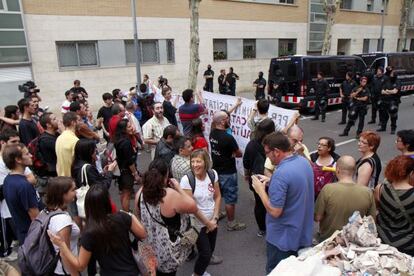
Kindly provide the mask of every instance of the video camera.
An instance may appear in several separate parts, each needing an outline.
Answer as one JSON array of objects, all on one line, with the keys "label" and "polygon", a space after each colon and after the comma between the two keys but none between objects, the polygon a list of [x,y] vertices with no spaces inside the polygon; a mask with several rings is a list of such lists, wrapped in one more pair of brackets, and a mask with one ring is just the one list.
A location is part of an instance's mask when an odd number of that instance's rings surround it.
[{"label": "video camera", "polygon": [[30,95],[32,93],[39,93],[40,91],[40,89],[36,89],[37,86],[36,85],[33,81],[27,81],[27,82],[21,85],[18,85],[18,88],[20,92],[25,93],[25,95]]}]

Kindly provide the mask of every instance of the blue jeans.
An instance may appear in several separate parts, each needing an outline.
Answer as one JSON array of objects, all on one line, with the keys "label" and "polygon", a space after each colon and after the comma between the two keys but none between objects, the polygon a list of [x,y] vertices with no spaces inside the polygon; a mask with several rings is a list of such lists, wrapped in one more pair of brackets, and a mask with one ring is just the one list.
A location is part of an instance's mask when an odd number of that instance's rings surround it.
[{"label": "blue jeans", "polygon": [[267,247],[266,249],[267,257],[266,270],[266,274],[268,274],[278,265],[280,261],[287,258],[292,255],[297,256],[297,251],[283,251],[281,250],[277,247],[273,245],[268,242],[266,242]]},{"label": "blue jeans", "polygon": [[220,174],[218,175],[219,179],[220,190],[223,198],[225,202],[225,204],[236,204],[238,199],[238,190],[237,173],[233,173],[235,174]]}]

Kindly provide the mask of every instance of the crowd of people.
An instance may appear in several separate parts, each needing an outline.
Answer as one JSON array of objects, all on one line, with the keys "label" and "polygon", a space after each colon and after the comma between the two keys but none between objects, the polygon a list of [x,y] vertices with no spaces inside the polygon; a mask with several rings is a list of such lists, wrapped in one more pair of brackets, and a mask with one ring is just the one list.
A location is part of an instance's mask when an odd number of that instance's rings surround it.
[{"label": "crowd of people", "polygon": [[[39,107],[40,98],[34,90],[15,105],[5,107],[4,116],[0,117],[1,255],[5,261],[16,261],[16,253],[13,249],[14,240],[26,247],[34,232],[29,230],[35,218],[43,214],[49,214],[48,235],[60,257],[51,274],[58,275],[77,275],[87,269],[89,275],[95,275],[99,269],[100,275],[139,275],[143,265],[157,271],[156,275],[176,275],[178,268],[189,258],[196,258],[192,275],[209,276],[207,266],[223,263],[223,257],[215,254],[219,220],[226,218],[226,231],[243,231],[247,227],[237,212],[239,181],[235,158],[242,158],[245,178],[256,202],[252,212],[257,222],[257,237],[265,237],[267,257],[266,273],[270,273],[280,261],[317,242],[325,239],[344,226],[354,211],[375,217],[379,235],[383,242],[396,247],[402,252],[414,256],[414,130],[401,130],[396,133],[396,147],[401,153],[386,165],[383,182],[379,181],[381,174],[381,157],[376,153],[381,144],[378,132],[358,130],[358,157],[336,154],[334,138],[325,136],[319,137],[316,152],[311,154],[304,142],[304,134],[297,116],[282,129],[268,115],[270,103],[264,96],[265,80],[261,72],[255,83],[259,97],[247,120],[252,135],[245,149],[241,149],[231,130],[231,114],[243,103],[239,97],[230,110],[218,110],[212,116],[211,131],[206,136],[203,118],[208,112],[201,93],[186,88],[181,94],[184,103],[178,107],[178,97],[173,95],[167,79],[160,77],[156,86],[145,74],[143,83],[124,92],[118,89],[102,95],[103,104],[96,116],[88,102],[88,94],[77,79],[73,87],[66,92],[60,109],[62,117]],[[229,74],[221,73],[227,94],[234,95],[237,76],[231,68]],[[210,65],[205,73],[206,90],[212,91],[214,74]],[[115,184],[119,190],[120,206],[116,206],[109,190]],[[147,151],[151,156],[151,163],[141,171],[141,157]],[[156,261],[143,258],[145,245],[150,246],[148,252]],[[319,223],[319,232],[314,236],[314,223]],[[345,135],[354,122],[350,116]],[[365,92],[357,91],[358,97],[361,102]],[[348,74],[348,83],[352,87],[352,76]],[[365,88],[363,77],[358,89]],[[320,90],[328,89],[321,80]],[[350,90],[344,84],[340,93]],[[323,108],[318,111],[325,120]]]}]

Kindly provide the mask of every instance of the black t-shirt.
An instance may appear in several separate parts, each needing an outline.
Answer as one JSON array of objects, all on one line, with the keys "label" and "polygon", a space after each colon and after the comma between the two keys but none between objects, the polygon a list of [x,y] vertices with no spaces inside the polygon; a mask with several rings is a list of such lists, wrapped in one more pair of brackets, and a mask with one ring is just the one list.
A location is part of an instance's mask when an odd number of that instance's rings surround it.
[{"label": "black t-shirt", "polygon": [[163,100],[165,101],[163,103],[164,115],[168,120],[170,124],[177,126],[177,121],[176,116],[177,108],[174,107],[171,102]]},{"label": "black t-shirt", "polygon": [[236,167],[236,163],[233,153],[238,149],[238,145],[236,141],[233,136],[227,134],[225,130],[213,129],[210,134],[211,155],[213,163],[213,167],[217,172],[219,174],[232,174],[237,172]]},{"label": "black t-shirt", "polygon": [[223,83],[223,81],[225,77],[225,75],[220,74],[218,78],[219,90],[220,92],[224,92],[224,90],[226,85],[227,84]]},{"label": "black t-shirt", "polygon": [[264,172],[264,168],[266,157],[264,149],[260,142],[259,142],[255,139],[249,142],[246,147],[243,157],[243,165],[245,169],[250,171],[253,174],[263,174]]},{"label": "black t-shirt", "polygon": [[[266,80],[263,78],[259,78],[254,81],[254,84],[257,84],[256,90],[256,94],[264,94],[265,92]],[[263,87],[261,88],[258,87],[261,86],[263,85]]]},{"label": "black t-shirt", "polygon": [[80,93],[81,93],[81,92],[86,94],[87,96],[88,94],[84,88],[82,87],[72,87],[70,90],[74,92],[75,94]]},{"label": "black t-shirt", "polygon": [[27,146],[32,140],[39,136],[39,131],[36,124],[33,120],[27,120],[22,118],[19,123],[19,133],[20,141]]},{"label": "black t-shirt", "polygon": [[114,144],[116,150],[117,158],[117,162],[120,170],[128,169],[129,171],[129,166],[135,163],[136,157],[136,155],[129,138],[122,138]]},{"label": "black t-shirt", "polygon": [[375,152],[371,157],[364,159],[360,158],[356,163],[356,168],[355,172],[357,178],[358,176],[358,169],[365,163],[369,163],[372,169],[372,174],[369,181],[368,185],[370,188],[374,188],[378,183],[379,177],[381,173],[382,168],[381,161],[379,157]]},{"label": "black t-shirt", "polygon": [[48,169],[45,175],[52,176],[56,176],[56,168],[57,158],[55,148],[56,141],[57,137],[56,135],[52,135],[46,132],[42,133],[39,139],[38,145],[38,149],[41,155],[43,162],[47,163]]},{"label": "black t-shirt", "polygon": [[212,85],[213,84],[214,75],[214,71],[210,69],[205,71],[203,76],[212,76],[213,78],[207,78],[206,80],[206,84]]},{"label": "black t-shirt", "polygon": [[86,229],[81,238],[81,246],[93,254],[96,258],[100,266],[100,274],[103,276],[128,275],[135,276],[139,274],[138,268],[132,255],[131,244],[129,237],[129,233],[132,222],[131,216],[122,212],[117,212],[119,213],[109,215],[111,220],[115,222],[112,231],[112,237],[118,241],[119,248],[107,254],[98,252],[97,247],[97,243],[104,242],[96,239],[96,237]]},{"label": "black t-shirt", "polygon": [[111,112],[112,107],[102,106],[99,110],[97,116],[97,118],[103,118],[103,122],[104,126],[107,131],[109,130],[109,121],[112,116],[112,110]]},{"label": "black t-shirt", "polygon": [[355,80],[354,82],[353,80],[349,81],[345,80],[341,85],[341,87],[343,94],[345,97],[349,97],[353,90],[356,86]]}]

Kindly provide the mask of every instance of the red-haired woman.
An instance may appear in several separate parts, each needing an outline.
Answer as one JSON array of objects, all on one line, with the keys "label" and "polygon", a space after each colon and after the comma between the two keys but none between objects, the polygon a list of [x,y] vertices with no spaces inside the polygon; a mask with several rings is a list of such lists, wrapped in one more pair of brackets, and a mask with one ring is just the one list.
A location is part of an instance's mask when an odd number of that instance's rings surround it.
[{"label": "red-haired woman", "polygon": [[414,159],[407,156],[398,156],[389,162],[385,170],[385,176],[387,180],[382,184],[378,185],[375,190],[375,196],[377,203],[378,210],[377,221],[377,227],[379,236],[384,243],[394,246],[401,252],[414,256],[414,186]]},{"label": "red-haired woman", "polygon": [[358,184],[366,186],[372,189],[377,185],[380,173],[381,173],[381,161],[379,157],[376,152],[380,144],[380,136],[376,132],[370,131],[365,131],[360,134],[358,142],[358,149],[362,156],[356,163],[356,170],[355,179]]}]

